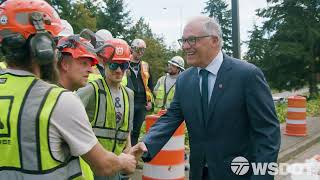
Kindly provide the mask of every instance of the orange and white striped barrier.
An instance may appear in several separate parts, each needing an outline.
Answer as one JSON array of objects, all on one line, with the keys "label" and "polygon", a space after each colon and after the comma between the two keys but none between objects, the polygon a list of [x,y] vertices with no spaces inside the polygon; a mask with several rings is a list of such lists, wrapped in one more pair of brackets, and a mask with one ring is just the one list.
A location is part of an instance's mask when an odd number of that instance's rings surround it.
[{"label": "orange and white striped barrier", "polygon": [[291,136],[305,136],[307,135],[306,116],[306,98],[301,96],[290,96],[292,97],[288,97],[288,108],[286,121],[286,125],[285,134]]},{"label": "orange and white striped barrier", "polygon": [[[145,163],[143,169],[143,175],[142,179],[145,180],[184,180],[185,176],[184,167],[185,169],[184,160],[184,141],[185,125],[183,122],[179,127],[174,134],[161,150],[149,163]],[[150,115],[146,116],[146,130],[147,132],[150,128],[158,119],[164,112],[160,112],[156,115]]]}]

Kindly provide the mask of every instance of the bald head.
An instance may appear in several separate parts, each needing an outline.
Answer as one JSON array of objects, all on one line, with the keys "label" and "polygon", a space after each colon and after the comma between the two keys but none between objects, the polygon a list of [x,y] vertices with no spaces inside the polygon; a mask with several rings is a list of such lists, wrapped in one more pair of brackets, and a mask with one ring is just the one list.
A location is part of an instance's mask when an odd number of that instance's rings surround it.
[{"label": "bald head", "polygon": [[185,28],[187,27],[191,27],[196,28],[203,33],[208,35],[212,35],[217,37],[219,41],[219,45],[220,49],[222,48],[223,44],[222,33],[220,25],[216,19],[205,16],[196,16],[189,20],[186,25]]}]

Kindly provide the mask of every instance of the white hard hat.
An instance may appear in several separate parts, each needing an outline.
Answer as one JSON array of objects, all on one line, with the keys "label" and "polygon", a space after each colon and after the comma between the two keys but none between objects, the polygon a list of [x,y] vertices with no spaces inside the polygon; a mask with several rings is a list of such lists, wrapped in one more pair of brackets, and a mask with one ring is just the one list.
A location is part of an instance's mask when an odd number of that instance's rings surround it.
[{"label": "white hard hat", "polygon": [[61,19],[61,23],[63,28],[62,31],[57,35],[60,36],[66,37],[69,36],[74,35],[74,32],[72,27],[69,22],[63,19]]},{"label": "white hard hat", "polygon": [[95,33],[96,35],[96,40],[98,41],[102,41],[104,42],[108,40],[113,39],[112,33],[109,31],[105,29],[101,29],[99,30]]},{"label": "white hard hat", "polygon": [[146,44],[144,40],[140,39],[134,39],[131,44],[131,47],[136,48],[146,48]]},{"label": "white hard hat", "polygon": [[183,70],[185,70],[184,65],[184,59],[180,56],[175,56],[170,60],[169,59],[168,63],[178,67]]}]

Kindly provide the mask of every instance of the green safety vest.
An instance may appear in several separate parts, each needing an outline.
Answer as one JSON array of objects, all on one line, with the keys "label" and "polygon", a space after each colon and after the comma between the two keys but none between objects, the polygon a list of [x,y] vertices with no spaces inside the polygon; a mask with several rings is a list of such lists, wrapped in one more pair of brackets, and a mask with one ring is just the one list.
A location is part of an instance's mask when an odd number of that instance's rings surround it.
[{"label": "green safety vest", "polygon": [[100,75],[102,74],[97,74],[91,73],[90,75],[89,73],[88,82],[94,81],[98,79],[102,79],[104,78]]},{"label": "green safety vest", "polygon": [[111,95],[110,90],[104,79],[99,79],[90,83],[94,86],[96,101],[94,118],[91,122],[93,130],[101,145],[107,150],[113,152],[118,155],[122,153],[126,145],[127,139],[129,135],[129,119],[130,115],[129,104],[129,99],[127,91],[126,92],[125,87],[121,86],[124,102],[124,117],[122,122],[116,123],[116,114],[112,96]]},{"label": "green safety vest", "polygon": [[102,74],[101,76],[100,72],[96,64],[95,66],[92,67],[95,69],[97,70],[95,71],[99,71],[99,73],[90,73],[88,78],[88,82],[89,82],[99,79],[103,79]]},{"label": "green safety vest", "polygon": [[0,62],[0,69],[6,69],[7,67],[5,63],[4,62]]},{"label": "green safety vest", "polygon": [[7,72],[3,72],[0,76],[0,105],[1,109],[0,114],[0,179],[24,179],[53,179],[62,180],[75,178],[81,176],[81,172],[79,158],[72,157],[66,162],[61,162],[53,157],[49,144],[49,130],[50,118],[57,102],[64,89],[55,86],[38,79],[31,75],[19,75],[11,74]]},{"label": "green safety vest", "polygon": [[155,91],[154,113],[158,113],[160,110],[164,109],[168,109],[172,100],[174,96],[175,90],[175,84],[172,86],[168,92],[167,94],[166,92],[166,88],[165,83],[166,85],[166,80],[167,76],[163,76],[159,79],[160,83],[159,88],[156,90]]}]

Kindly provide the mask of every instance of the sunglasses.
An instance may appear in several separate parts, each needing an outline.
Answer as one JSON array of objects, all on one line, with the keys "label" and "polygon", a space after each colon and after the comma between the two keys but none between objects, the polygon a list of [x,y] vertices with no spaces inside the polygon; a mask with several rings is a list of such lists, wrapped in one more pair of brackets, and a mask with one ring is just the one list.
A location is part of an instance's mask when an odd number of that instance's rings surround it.
[{"label": "sunglasses", "polygon": [[121,70],[123,71],[128,69],[129,67],[129,63],[127,62],[123,63],[107,63],[110,70],[114,70],[113,71],[118,69],[120,67]]}]

